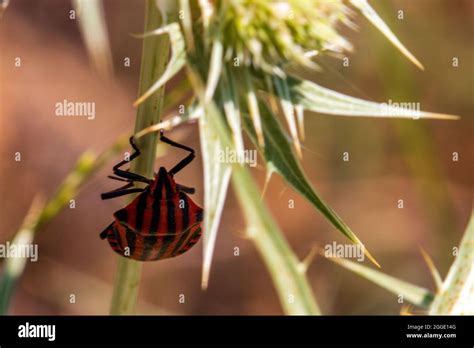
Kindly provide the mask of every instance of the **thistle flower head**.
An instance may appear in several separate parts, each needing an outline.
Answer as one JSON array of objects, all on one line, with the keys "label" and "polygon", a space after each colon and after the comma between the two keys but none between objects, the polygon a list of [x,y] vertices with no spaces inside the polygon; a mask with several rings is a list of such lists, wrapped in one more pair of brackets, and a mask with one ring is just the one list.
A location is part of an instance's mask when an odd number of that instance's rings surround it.
[{"label": "thistle flower head", "polygon": [[211,31],[211,35],[220,35],[224,44],[227,60],[236,57],[246,65],[252,65],[267,71],[288,62],[294,62],[309,67],[315,67],[314,63],[308,57],[307,52],[319,53],[324,50],[336,51],[349,50],[352,46],[336,31],[336,25],[340,22],[348,23],[347,13],[348,9],[341,0],[285,0],[260,1],[246,0],[218,0],[215,5],[216,12],[222,14],[214,17],[220,21],[214,24],[215,31]]}]

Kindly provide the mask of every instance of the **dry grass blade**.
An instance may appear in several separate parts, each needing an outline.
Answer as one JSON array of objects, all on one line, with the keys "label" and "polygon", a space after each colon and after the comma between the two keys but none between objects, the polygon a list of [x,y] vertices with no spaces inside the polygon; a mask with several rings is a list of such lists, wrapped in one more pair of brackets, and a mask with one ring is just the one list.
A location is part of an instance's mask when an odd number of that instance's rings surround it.
[{"label": "dry grass blade", "polygon": [[73,0],[74,6],[78,15],[78,20],[79,28],[90,58],[97,72],[104,78],[110,78],[113,72],[113,63],[108,34],[104,13],[102,0]]},{"label": "dry grass blade", "polygon": [[[7,314],[8,309],[15,285],[18,279],[22,274],[27,261],[27,257],[9,257],[4,264],[4,270],[2,273],[0,280],[0,314],[4,315]],[[37,225],[44,206],[44,201],[42,197],[36,196],[33,201],[26,216],[23,221],[22,225],[11,242],[10,248],[19,248],[31,245],[33,241]]]},{"label": "dry grass blade", "polygon": [[176,127],[189,121],[198,119],[202,115],[203,111],[202,108],[195,106],[197,105],[193,105],[186,110],[184,114],[180,115],[174,115],[170,117],[165,120],[155,124],[147,127],[138,132],[134,136],[136,140],[148,134],[162,130],[170,130]]},{"label": "dry grass blade", "polygon": [[0,0],[0,18],[2,17],[7,8],[9,4],[9,0]]},{"label": "dry grass blade", "polygon": [[[47,223],[56,216],[63,208],[69,204],[71,199],[75,198],[79,192],[82,183],[86,180],[101,167],[112,156],[116,154],[124,148],[126,143],[126,139],[122,137],[99,157],[88,151],[86,151],[80,156],[71,172],[69,173],[48,202],[45,205],[42,198],[35,198],[27,215],[21,227],[13,239],[12,244],[31,244],[35,235],[39,233],[43,225]],[[17,258],[8,258],[4,264],[5,270],[0,280],[0,313],[6,313],[13,289],[17,279],[21,277],[25,264],[25,259]]]}]

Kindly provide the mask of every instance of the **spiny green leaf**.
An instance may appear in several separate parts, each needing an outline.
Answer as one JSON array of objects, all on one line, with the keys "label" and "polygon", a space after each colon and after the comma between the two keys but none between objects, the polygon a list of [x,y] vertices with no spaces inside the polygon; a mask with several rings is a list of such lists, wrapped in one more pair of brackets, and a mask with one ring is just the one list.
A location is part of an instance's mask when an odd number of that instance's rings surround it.
[{"label": "spiny green leaf", "polygon": [[202,288],[206,289],[208,285],[213,253],[219,224],[226,197],[232,167],[224,162],[220,156],[224,151],[224,147],[218,135],[209,124],[208,116],[204,112],[199,119],[200,136],[204,170],[204,190],[205,188],[203,239],[204,244],[203,253]]},{"label": "spiny green leaf", "polygon": [[435,299],[430,309],[430,314],[435,315],[474,315],[474,213],[472,213],[470,220],[459,247],[457,251],[457,255],[440,290]]},{"label": "spiny green leaf", "polygon": [[[266,144],[265,149],[260,149],[264,156],[266,161],[271,164],[278,173],[297,191],[301,194],[316,208],[342,233],[355,244],[362,244],[358,237],[354,233],[331,208],[319,196],[311,185],[292,150],[291,144],[276,118],[262,102],[261,104],[260,113],[262,117],[263,130]],[[244,114],[244,121],[245,127],[254,143],[258,146],[255,131],[249,119],[248,115]],[[374,264],[379,265],[365,247],[364,250],[367,256]]]},{"label": "spiny green leaf", "polygon": [[298,123],[298,124],[300,135],[301,140],[304,140],[305,136],[304,119],[304,109],[302,105],[301,104],[297,104],[294,106]]},{"label": "spiny green leaf", "polygon": [[186,62],[185,43],[178,23],[172,23],[158,29],[148,32],[141,36],[145,38],[149,36],[156,35],[169,34],[171,46],[171,57],[166,69],[158,80],[141,96],[134,102],[134,107],[141,103],[152,94],[158,90],[184,66]]},{"label": "spiny green leaf", "polygon": [[[460,117],[455,115],[443,114],[414,110],[410,108],[396,107],[386,103],[379,103],[367,101],[342,94],[318,85],[315,83],[307,80],[303,80],[292,76],[288,76],[287,80],[291,96],[295,104],[300,104],[307,110],[313,111],[324,114],[347,116],[397,117],[414,119],[421,118],[450,119],[452,120]],[[274,78],[279,79],[276,75]]]},{"label": "spiny green leaf", "polygon": [[242,135],[241,122],[241,116],[239,102],[239,98],[235,81],[232,74],[227,66],[224,66],[223,71],[223,75],[224,77],[220,86],[222,100],[226,118],[231,129],[233,138],[237,153],[244,153],[244,147]]},{"label": "spiny green leaf", "polygon": [[207,79],[205,96],[205,100],[208,101],[213,97],[215,90],[221,76],[222,69],[223,63],[223,46],[221,40],[215,39],[212,46],[210,62],[209,63],[209,71]]},{"label": "spiny green leaf", "polygon": [[273,78],[276,92],[281,105],[282,110],[287,122],[296,152],[301,159],[302,153],[296,124],[294,108],[288,89],[288,86],[285,78],[281,78],[274,76]]},{"label": "spiny green leaf", "polygon": [[259,146],[262,148],[264,147],[264,140],[262,127],[261,122],[261,118],[259,110],[257,97],[255,91],[249,71],[246,67],[244,70],[244,76],[247,104],[254,128],[255,129]]},{"label": "spiny green leaf", "polygon": [[398,296],[401,295],[408,301],[413,304],[423,308],[429,308],[429,306],[432,302],[434,296],[430,291],[426,289],[388,275],[382,272],[343,258],[334,258],[332,257],[328,259],[361,276],[384,288],[389,291]]},{"label": "spiny green leaf", "polygon": [[259,191],[248,169],[243,166],[235,166],[233,177],[234,189],[237,193],[241,206],[247,221],[247,235],[253,240],[271,275],[279,296],[282,305],[286,314],[293,315],[312,315],[321,313],[318,305],[313,295],[305,273],[306,269],[304,263],[300,262],[289,246],[285,238],[259,197]]},{"label": "spiny green leaf", "polygon": [[[260,198],[258,188],[255,184],[247,167],[237,164],[233,164],[232,177],[235,191],[247,221],[247,234],[255,244],[269,270],[280,300],[286,314],[293,315],[303,315],[320,314],[319,308],[315,300],[301,264],[289,246],[280,230]],[[222,115],[214,103],[209,103],[206,108],[206,118],[208,125],[219,138],[223,146],[235,151],[228,128],[224,123]]]},{"label": "spiny green leaf", "polygon": [[422,70],[424,70],[423,66],[406,48],[398,39],[396,36],[379,16],[366,0],[351,0],[351,3],[360,10],[363,15],[380,31],[382,32],[384,36],[410,60],[415,65]]},{"label": "spiny green leaf", "polygon": [[423,258],[425,261],[428,267],[433,278],[433,280],[438,290],[442,287],[443,282],[439,272],[435,266],[433,261],[429,255],[424,249],[420,248]]}]

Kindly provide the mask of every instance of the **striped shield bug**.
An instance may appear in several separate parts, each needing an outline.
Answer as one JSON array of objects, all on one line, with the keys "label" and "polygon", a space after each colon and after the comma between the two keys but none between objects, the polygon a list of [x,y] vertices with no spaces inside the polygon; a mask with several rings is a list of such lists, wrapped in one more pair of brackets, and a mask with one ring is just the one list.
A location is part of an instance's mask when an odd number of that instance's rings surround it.
[{"label": "striped shield bug", "polygon": [[[195,158],[194,149],[175,142],[164,136],[162,131],[159,136],[161,141],[175,147],[188,151],[190,153],[169,171],[161,166],[152,180],[120,168],[140,155],[140,151],[134,141],[134,137],[130,137],[130,143],[134,151],[128,160],[123,160],[113,167],[114,176],[108,176],[112,179],[127,182],[127,184],[115,190],[102,194],[101,198],[105,200],[133,193],[139,193],[127,206],[114,213],[114,221],[99,235],[103,239],[107,239],[112,249],[120,255],[141,261],[151,261],[174,257],[186,252],[199,241],[201,234],[201,225],[203,217],[203,209],[194,203],[188,195],[194,193],[194,188],[187,187],[176,183],[173,176],[190,163]],[[142,182],[148,185],[143,188],[133,187],[135,182]]]}]

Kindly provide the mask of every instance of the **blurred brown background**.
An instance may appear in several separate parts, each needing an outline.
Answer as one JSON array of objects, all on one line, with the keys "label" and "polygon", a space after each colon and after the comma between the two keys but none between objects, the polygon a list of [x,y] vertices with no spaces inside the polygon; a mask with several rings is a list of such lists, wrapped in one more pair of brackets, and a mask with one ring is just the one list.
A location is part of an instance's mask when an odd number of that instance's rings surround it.
[{"label": "blurred brown background", "polygon": [[[472,199],[473,1],[440,0],[370,2],[401,40],[426,67],[424,72],[417,69],[359,14],[353,16],[360,30],[340,28],[354,45],[349,67],[343,67],[341,60],[329,57],[322,59],[323,72],[304,76],[343,93],[380,102],[395,101],[420,102],[423,110],[462,115],[459,121],[409,121],[338,117],[306,113],[306,139],[303,165],[316,189],[360,237],[387,273],[433,290],[433,282],[420,253],[421,246],[429,253],[444,277],[453,259],[452,248],[457,246],[471,211]],[[140,59],[141,41],[129,35],[143,31],[143,3],[139,1],[104,1],[115,71],[113,80],[106,81],[98,76],[91,67],[76,21],[69,19],[70,2],[57,0],[13,0],[0,22],[1,63],[0,136],[0,243],[9,240],[21,223],[35,193],[42,192],[50,196],[70,170],[79,155],[87,149],[103,150],[120,135],[133,129],[134,117],[133,101],[136,96]],[[98,234],[112,220],[112,213],[123,205],[123,200],[101,201],[98,194],[116,187],[117,183],[106,178],[117,159],[86,183],[76,202],[76,209],[66,209],[40,232],[36,241],[39,245],[39,262],[29,263],[17,287],[10,314],[104,314],[108,312],[117,257]],[[230,191],[218,236],[208,292],[200,291],[202,243],[179,258],[144,264],[138,312],[150,314],[282,314],[281,308],[267,272],[251,243],[242,238],[243,221],[236,200]],[[322,258],[317,258],[311,267],[308,276],[322,310],[327,314],[396,314],[401,310],[396,297]],[[347,243],[319,213],[275,176],[266,194],[266,200],[290,243],[299,257],[304,257],[314,244]],[[54,104],[63,100],[96,102],[96,119],[55,117]],[[196,203],[203,204],[202,167],[199,158],[178,176],[181,183],[197,187]],[[188,125],[167,133],[171,137],[199,149],[197,125]],[[184,155],[172,149],[156,164],[170,167]],[[264,167],[254,171],[260,185],[264,180]],[[14,68],[14,57],[21,57],[22,68]],[[344,151],[350,152],[350,162],[341,161]],[[186,304],[177,303],[179,294],[186,294]],[[296,209],[288,209],[288,199],[296,200]],[[124,57],[131,57],[131,67],[123,67]],[[452,67],[452,57],[459,57],[459,68]],[[17,150],[22,154],[22,162],[13,161]],[[452,152],[459,152],[459,162],[452,162]],[[397,209],[398,199],[404,199],[405,209]],[[69,294],[76,294],[76,304],[69,304]],[[234,246],[240,247],[240,257],[233,256]],[[404,11],[404,20],[397,19],[399,9]]]}]

